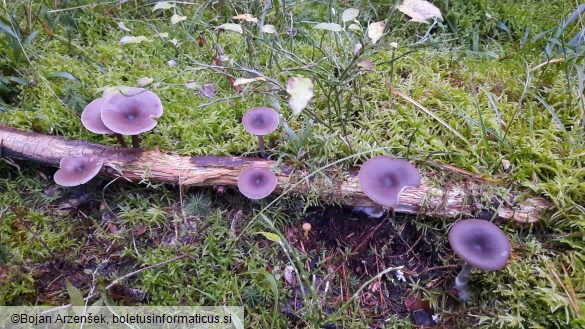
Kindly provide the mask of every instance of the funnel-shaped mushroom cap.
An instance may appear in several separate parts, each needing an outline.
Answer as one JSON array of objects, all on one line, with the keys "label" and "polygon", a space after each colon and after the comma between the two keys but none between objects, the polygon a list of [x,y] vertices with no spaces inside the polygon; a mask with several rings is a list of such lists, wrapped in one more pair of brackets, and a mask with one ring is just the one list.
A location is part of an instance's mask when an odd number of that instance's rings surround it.
[{"label": "funnel-shaped mushroom cap", "polygon": [[375,202],[386,207],[396,207],[400,193],[406,187],[420,187],[420,176],[418,170],[409,161],[398,159],[393,159],[387,156],[375,156],[364,163],[361,168],[358,175],[361,188],[366,195]]},{"label": "funnel-shaped mushroom cap", "polygon": [[271,108],[263,107],[256,107],[258,108],[253,108],[247,111],[243,117],[242,122],[246,130],[251,133],[258,136],[262,136],[266,135],[270,133],[276,129],[279,123],[279,117],[277,112]]},{"label": "funnel-shaped mushroom cap", "polygon": [[83,156],[81,157],[65,157],[60,160],[60,169],[54,174],[54,179],[57,184],[64,186],[77,186],[86,183],[98,174],[103,164],[103,159],[96,157]]},{"label": "funnel-shaped mushroom cap", "polygon": [[277,184],[277,179],[275,174],[268,168],[251,168],[243,171],[239,176],[237,181],[240,192],[250,199],[257,200],[261,199],[271,194],[274,190]]},{"label": "funnel-shaped mushroom cap", "polygon": [[124,135],[136,135],[153,129],[157,124],[156,118],[160,117],[163,113],[163,109],[161,101],[157,95],[150,91],[140,88],[129,88],[125,93],[118,92],[111,95],[106,99],[102,105],[101,116],[102,120],[106,127],[117,133]]},{"label": "funnel-shaped mushroom cap", "polygon": [[506,264],[510,254],[510,243],[503,231],[496,225],[488,221],[477,219],[470,219],[460,221],[453,226],[449,233],[449,242],[455,253],[461,257],[464,261],[477,268],[485,270],[497,270],[503,268]]},{"label": "funnel-shaped mushroom cap", "polygon": [[81,117],[81,121],[84,127],[90,131],[94,133],[101,134],[114,134],[114,131],[105,126],[102,120],[101,116],[101,112],[102,106],[104,102],[107,97],[101,97],[91,102],[87,105],[82,113]]}]

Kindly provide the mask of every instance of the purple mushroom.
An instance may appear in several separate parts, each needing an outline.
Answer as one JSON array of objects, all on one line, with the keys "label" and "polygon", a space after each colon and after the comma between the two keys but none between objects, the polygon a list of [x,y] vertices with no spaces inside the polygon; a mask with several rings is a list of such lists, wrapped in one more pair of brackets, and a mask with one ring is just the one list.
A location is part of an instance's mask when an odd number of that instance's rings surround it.
[{"label": "purple mushroom", "polygon": [[398,159],[393,159],[388,156],[376,156],[366,161],[362,166],[358,175],[361,188],[366,195],[375,202],[385,207],[389,207],[393,208],[397,206],[400,194],[405,187],[419,187],[421,180],[418,170],[409,161]]},{"label": "purple mushroom", "polygon": [[154,128],[157,124],[156,118],[160,117],[163,113],[163,107],[161,101],[157,95],[148,90],[140,88],[130,88],[125,92],[114,93],[105,99],[101,108],[101,118],[105,126],[111,130],[119,134],[132,136],[132,143],[134,148],[139,148],[139,141],[138,134],[148,131]]},{"label": "purple mushroom", "polygon": [[117,133],[106,127],[102,120],[101,116],[101,112],[102,106],[107,97],[108,96],[104,96],[94,100],[87,105],[81,115],[81,121],[84,127],[90,131],[97,134],[113,134],[118,140],[122,147],[127,147],[126,143],[121,134]]},{"label": "purple mushroom", "polygon": [[77,186],[86,183],[98,174],[103,165],[103,159],[98,157],[84,156],[79,157],[65,157],[60,160],[60,169],[54,174],[54,179],[57,184],[63,186]]},{"label": "purple mushroom", "polygon": [[262,158],[265,158],[264,148],[265,148],[263,136],[273,132],[277,127],[279,123],[279,116],[277,112],[271,108],[263,107],[256,107],[258,108],[253,108],[247,111],[243,117],[242,122],[247,131],[257,136],[259,140],[259,151]]},{"label": "purple mushroom", "polygon": [[508,239],[502,230],[494,224],[488,221],[477,219],[468,219],[457,222],[451,229],[449,233],[449,242],[454,252],[466,262],[455,280],[455,287],[458,291],[459,297],[464,302],[469,300],[469,292],[468,285],[469,275],[474,267],[483,270],[497,270],[503,268],[509,259],[511,247]]},{"label": "purple mushroom", "polygon": [[240,192],[247,197],[254,200],[258,200],[264,198],[273,192],[277,184],[277,179],[275,174],[268,168],[250,168],[241,172],[237,181],[238,187]]}]

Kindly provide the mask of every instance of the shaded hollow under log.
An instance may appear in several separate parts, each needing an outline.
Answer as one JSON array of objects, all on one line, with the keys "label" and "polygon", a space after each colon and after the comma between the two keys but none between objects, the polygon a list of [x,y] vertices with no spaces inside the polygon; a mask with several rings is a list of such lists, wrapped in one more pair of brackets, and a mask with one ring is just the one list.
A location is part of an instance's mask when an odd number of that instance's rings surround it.
[{"label": "shaded hollow under log", "polygon": [[[274,161],[247,157],[201,156],[193,157],[175,155],[158,150],[132,149],[102,145],[78,140],[70,140],[60,137],[22,131],[0,125],[0,153],[2,157],[36,162],[47,165],[58,166],[62,157],[88,155],[104,158],[104,167],[100,173],[109,177],[120,176],[133,181],[147,179],[152,182],[167,183],[185,186],[211,186],[216,185],[237,186],[237,179],[241,171],[254,167],[274,167]],[[479,205],[469,200],[474,200],[486,187],[476,182],[470,184],[464,180],[445,186],[434,186],[423,176],[421,188],[406,188],[400,197],[396,212],[444,218],[476,217],[483,212],[489,216],[495,213],[495,218],[500,221],[512,221],[518,223],[531,223],[539,221],[543,215],[552,205],[547,199],[535,197],[520,201],[509,200],[505,203],[493,200],[491,205]],[[290,192],[298,195],[314,189],[316,183],[325,202],[355,206],[377,206],[360,189],[356,170],[343,174],[339,179],[335,179],[327,183],[313,179],[306,171],[296,171],[289,174],[277,171],[278,184],[275,193]]]}]

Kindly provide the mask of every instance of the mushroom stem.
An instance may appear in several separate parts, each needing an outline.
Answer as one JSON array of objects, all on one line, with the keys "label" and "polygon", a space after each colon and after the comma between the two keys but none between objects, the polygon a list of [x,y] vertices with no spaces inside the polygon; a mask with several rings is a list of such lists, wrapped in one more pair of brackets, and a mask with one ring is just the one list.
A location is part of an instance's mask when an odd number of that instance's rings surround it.
[{"label": "mushroom stem", "polygon": [[116,133],[114,134],[119,143],[120,143],[121,147],[126,148],[127,148],[127,144],[122,135],[118,133]]},{"label": "mushroom stem", "polygon": [[265,158],[265,151],[264,153],[265,148],[265,144],[263,136],[259,135],[258,137],[259,143],[259,153],[261,157],[261,158]]},{"label": "mushroom stem", "polygon": [[132,142],[132,147],[135,148],[140,148],[140,139],[138,135],[133,135],[131,136]]},{"label": "mushroom stem", "polygon": [[473,266],[468,263],[465,263],[459,274],[457,276],[455,280],[455,288],[457,289],[459,298],[461,301],[466,302],[470,299],[470,294],[468,286],[469,276],[473,268]]}]

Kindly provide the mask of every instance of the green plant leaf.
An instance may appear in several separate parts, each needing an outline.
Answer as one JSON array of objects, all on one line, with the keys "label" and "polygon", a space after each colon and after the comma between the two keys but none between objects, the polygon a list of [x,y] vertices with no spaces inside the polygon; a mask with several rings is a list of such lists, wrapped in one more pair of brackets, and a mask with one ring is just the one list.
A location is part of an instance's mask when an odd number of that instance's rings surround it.
[{"label": "green plant leaf", "polygon": [[41,31],[38,29],[34,31],[27,37],[26,38],[23,43],[23,46],[28,46],[34,39],[38,34]]},{"label": "green plant leaf", "polygon": [[276,234],[268,232],[257,232],[257,234],[261,234],[262,235],[267,239],[271,241],[280,243],[281,241],[281,237]]},{"label": "green plant leaf", "polygon": [[71,283],[67,277],[65,280],[66,284],[66,288],[70,298],[71,305],[74,306],[84,306],[85,304],[83,296],[80,290],[71,284]]},{"label": "green plant leaf", "polygon": [[279,296],[279,292],[277,283],[274,277],[274,275],[266,271],[261,271],[264,277],[265,281],[267,281],[269,284],[271,288],[273,295],[274,299],[273,308],[273,313],[271,325],[272,329],[274,327],[274,323],[276,319],[278,307],[275,306],[278,305]]}]

